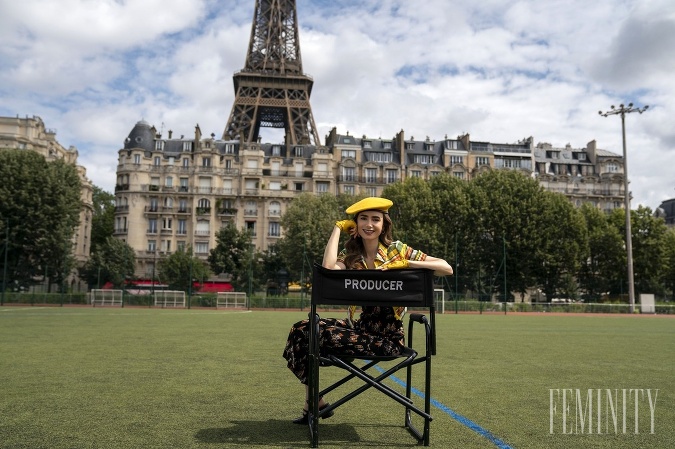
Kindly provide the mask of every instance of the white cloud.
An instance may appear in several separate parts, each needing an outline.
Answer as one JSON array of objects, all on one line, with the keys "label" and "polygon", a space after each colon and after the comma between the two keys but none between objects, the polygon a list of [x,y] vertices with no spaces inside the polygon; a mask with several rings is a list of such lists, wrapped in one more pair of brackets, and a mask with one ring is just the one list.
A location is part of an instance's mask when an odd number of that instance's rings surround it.
[{"label": "white cloud", "polygon": [[[407,137],[439,139],[469,132],[474,139],[509,143],[530,136],[555,145],[581,147],[595,139],[601,149],[622,152],[620,119],[599,117],[596,111],[624,101],[651,105],[648,113],[626,117],[631,187],[636,202],[655,208],[663,200],[673,197],[673,181],[668,169],[675,163],[675,133],[672,129],[675,55],[675,7],[670,0],[613,0],[556,2],[497,0],[431,0],[420,3],[403,0],[316,0],[298,3],[303,70],[314,78],[311,105],[322,138],[335,126],[339,132],[387,138],[404,129]],[[114,184],[117,152],[136,121],[143,119],[176,136],[192,134],[197,123],[204,134],[221,136],[233,103],[232,74],[244,67],[253,14],[254,0],[231,1],[225,9],[219,0],[97,0],[24,0],[0,4],[0,115],[40,115],[64,145],[76,145],[94,183],[111,191]],[[280,137],[264,128],[262,136]]]}]

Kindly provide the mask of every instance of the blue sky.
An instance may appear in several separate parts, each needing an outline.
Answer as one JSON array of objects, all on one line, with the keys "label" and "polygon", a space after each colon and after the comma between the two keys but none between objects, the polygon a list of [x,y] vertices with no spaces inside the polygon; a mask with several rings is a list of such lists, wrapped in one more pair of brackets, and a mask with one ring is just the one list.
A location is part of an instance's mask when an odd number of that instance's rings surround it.
[{"label": "blue sky", "polygon": [[[645,114],[626,117],[629,169],[634,208],[641,204],[655,209],[663,200],[675,197],[675,125],[675,3],[669,0],[583,0],[551,1],[461,0],[299,0],[298,9],[303,70],[314,79],[311,104],[321,139],[335,126],[339,133],[390,138],[403,128],[408,138],[440,140],[469,132],[473,140],[512,143],[532,135],[534,141],[579,148],[596,139],[599,148],[622,154],[620,118],[599,116],[597,112],[625,102],[651,106]],[[24,0],[0,2],[0,116],[40,116],[64,146],[76,146],[91,182],[111,192],[114,187],[117,153],[135,123],[142,119],[177,136],[193,134],[196,123],[205,135],[221,136],[234,101],[232,74],[244,67],[255,0]],[[282,137],[263,128],[263,141],[277,141]]]}]

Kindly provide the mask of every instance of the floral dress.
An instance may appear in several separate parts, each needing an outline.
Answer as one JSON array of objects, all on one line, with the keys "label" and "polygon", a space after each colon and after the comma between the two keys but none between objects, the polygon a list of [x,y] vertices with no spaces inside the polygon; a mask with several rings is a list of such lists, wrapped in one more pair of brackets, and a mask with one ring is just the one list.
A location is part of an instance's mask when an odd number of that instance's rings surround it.
[{"label": "floral dress", "polygon": [[[369,306],[362,309],[358,320],[353,320],[354,307],[350,307],[347,319],[319,318],[319,346],[321,354],[338,353],[359,356],[394,356],[400,354],[405,344],[402,320],[404,308],[390,307]],[[309,320],[302,320],[292,326],[282,355],[287,361],[288,367],[303,384],[308,384],[309,328]],[[415,260],[424,260],[427,255],[397,241],[387,247],[380,243],[375,263],[376,268],[386,262],[402,259]],[[338,257],[338,261],[344,261],[344,250]],[[366,265],[364,259],[360,264],[360,269],[364,269]]]}]

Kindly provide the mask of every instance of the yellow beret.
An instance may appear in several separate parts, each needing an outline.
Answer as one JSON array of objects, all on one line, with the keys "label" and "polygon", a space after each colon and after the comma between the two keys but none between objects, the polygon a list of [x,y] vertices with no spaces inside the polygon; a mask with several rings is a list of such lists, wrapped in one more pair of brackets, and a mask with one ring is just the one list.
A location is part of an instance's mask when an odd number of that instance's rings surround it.
[{"label": "yellow beret", "polygon": [[387,212],[389,208],[393,205],[393,202],[389,200],[384,198],[374,197],[369,197],[355,203],[346,209],[346,213],[351,215],[353,214],[357,214],[360,212],[368,210],[376,210],[384,212]]}]

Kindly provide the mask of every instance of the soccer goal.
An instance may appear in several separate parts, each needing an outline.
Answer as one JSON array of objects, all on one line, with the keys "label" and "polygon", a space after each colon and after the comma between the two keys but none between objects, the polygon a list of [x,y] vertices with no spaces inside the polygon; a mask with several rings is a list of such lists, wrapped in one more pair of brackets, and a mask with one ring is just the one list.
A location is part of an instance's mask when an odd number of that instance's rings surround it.
[{"label": "soccer goal", "polygon": [[185,291],[158,290],[154,292],[154,305],[164,308],[167,307],[185,307]]},{"label": "soccer goal", "polygon": [[90,303],[94,306],[123,306],[123,290],[103,289],[92,289],[90,292]]},{"label": "soccer goal", "polygon": [[434,303],[436,311],[438,311],[442,314],[444,314],[445,310],[445,290],[441,289],[434,289]]},{"label": "soccer goal", "polygon": [[242,292],[217,292],[217,308],[247,308],[247,300],[246,293]]}]

